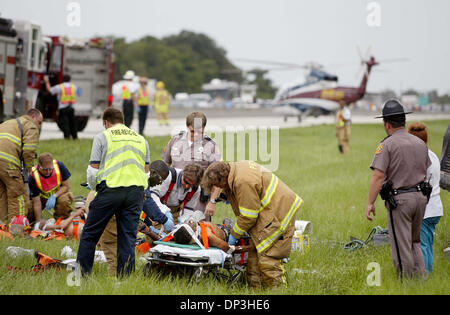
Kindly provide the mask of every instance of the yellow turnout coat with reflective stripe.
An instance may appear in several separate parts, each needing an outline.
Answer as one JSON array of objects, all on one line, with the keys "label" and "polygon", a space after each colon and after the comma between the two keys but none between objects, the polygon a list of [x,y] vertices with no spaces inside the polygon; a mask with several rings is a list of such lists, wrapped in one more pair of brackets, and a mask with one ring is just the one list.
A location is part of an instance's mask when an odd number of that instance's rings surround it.
[{"label": "yellow turnout coat with reflective stripe", "polygon": [[166,90],[160,90],[156,92],[154,96],[154,102],[155,110],[159,113],[167,113],[168,111],[170,101],[169,94]]},{"label": "yellow turnout coat with reflective stripe", "polygon": [[286,185],[274,174],[260,165],[252,161],[241,161],[239,162],[229,162],[230,170],[228,181],[230,191],[226,191],[228,199],[237,218],[236,222],[231,232],[235,238],[240,238],[247,232],[250,236],[256,247],[258,253],[265,253],[269,256],[282,259],[289,256],[294,228],[295,217],[297,212],[303,203],[303,200]]},{"label": "yellow turnout coat with reflective stripe", "polygon": [[23,143],[23,158],[25,163],[25,167],[30,171],[34,164],[35,157],[35,153],[37,150],[39,138],[39,129],[30,116],[26,115],[19,117],[23,130],[23,137],[21,140],[21,134],[19,126],[16,119],[8,120],[1,124],[0,125],[0,160],[11,165],[11,168],[19,169],[21,165],[20,156],[22,149],[22,141]]},{"label": "yellow turnout coat with reflective stripe", "polygon": [[97,184],[104,180],[106,181],[106,185],[111,188],[120,187],[141,186],[145,189],[148,185],[145,171],[146,145],[144,138],[132,130],[122,124],[118,124],[104,131],[107,142],[107,151],[103,163],[101,163],[97,176]]}]

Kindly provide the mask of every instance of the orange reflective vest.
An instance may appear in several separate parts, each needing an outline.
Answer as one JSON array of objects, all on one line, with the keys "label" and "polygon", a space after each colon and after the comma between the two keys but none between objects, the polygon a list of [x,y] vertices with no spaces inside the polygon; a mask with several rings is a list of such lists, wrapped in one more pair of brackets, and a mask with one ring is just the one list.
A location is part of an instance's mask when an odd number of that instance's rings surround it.
[{"label": "orange reflective vest", "polygon": [[7,226],[5,225],[0,225],[0,240],[4,238],[13,239],[13,236],[10,232],[9,234],[9,230]]},{"label": "orange reflective vest", "polygon": [[35,179],[36,184],[40,191],[40,196],[45,199],[47,199],[57,191],[60,187],[62,183],[62,178],[60,169],[58,165],[57,160],[53,160],[54,169],[51,176],[48,178],[43,177],[38,170],[38,164],[32,168],[31,175]]},{"label": "orange reflective vest", "polygon": [[149,94],[147,89],[145,89],[139,88],[139,94],[138,105],[143,106],[148,106],[150,102],[149,99]]},{"label": "orange reflective vest", "polygon": [[68,87],[63,84],[60,84],[61,91],[60,100],[61,103],[66,105],[68,104],[72,104],[76,102],[75,91],[75,86],[72,84]]},{"label": "orange reflective vest", "polygon": [[73,220],[73,226],[72,237],[74,240],[78,240],[78,228],[80,223],[85,224],[85,221],[81,219],[76,219],[78,220]]}]

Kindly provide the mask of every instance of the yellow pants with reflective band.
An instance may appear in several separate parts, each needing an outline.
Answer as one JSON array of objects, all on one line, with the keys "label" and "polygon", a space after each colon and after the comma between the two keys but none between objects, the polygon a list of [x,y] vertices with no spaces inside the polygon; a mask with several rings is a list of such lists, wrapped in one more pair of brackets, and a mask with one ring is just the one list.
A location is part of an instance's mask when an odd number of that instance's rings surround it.
[{"label": "yellow pants with reflective band", "polygon": [[251,287],[256,289],[260,289],[264,287],[268,287],[275,288],[283,286],[287,286],[286,273],[281,259],[276,258],[268,256],[264,253],[258,254],[256,250],[248,251],[248,257],[246,269],[247,278]]},{"label": "yellow pants with reflective band", "polygon": [[18,215],[26,216],[28,207],[30,206],[29,197],[27,191],[27,187],[22,178],[21,171],[16,166],[11,163],[0,161],[0,220],[7,224],[13,218]]}]

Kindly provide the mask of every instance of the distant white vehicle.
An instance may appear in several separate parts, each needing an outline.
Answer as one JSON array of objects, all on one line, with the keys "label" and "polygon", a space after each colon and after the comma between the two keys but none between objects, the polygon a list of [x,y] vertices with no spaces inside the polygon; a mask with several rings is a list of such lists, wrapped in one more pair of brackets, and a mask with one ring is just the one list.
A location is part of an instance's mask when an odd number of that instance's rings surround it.
[{"label": "distant white vehicle", "polygon": [[189,98],[189,94],[187,93],[182,92],[175,94],[175,100],[179,101],[188,100]]},{"label": "distant white vehicle", "polygon": [[203,108],[212,108],[213,106],[212,99],[210,95],[205,93],[196,93],[194,94],[190,94],[189,97],[190,101],[192,102],[194,107]]}]

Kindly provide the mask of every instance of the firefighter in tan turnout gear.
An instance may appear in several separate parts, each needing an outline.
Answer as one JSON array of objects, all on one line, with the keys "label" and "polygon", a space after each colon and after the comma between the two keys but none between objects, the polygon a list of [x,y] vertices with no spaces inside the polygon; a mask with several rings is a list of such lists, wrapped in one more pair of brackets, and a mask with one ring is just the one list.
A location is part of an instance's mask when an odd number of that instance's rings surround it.
[{"label": "firefighter in tan turnout gear", "polygon": [[341,101],[340,104],[340,109],[337,113],[336,118],[336,136],[338,140],[338,148],[341,154],[347,154],[349,151],[349,143],[351,132],[351,126],[350,128],[351,120],[351,113],[349,108],[347,107],[345,102]]},{"label": "firefighter in tan turnout gear", "polygon": [[40,111],[36,109],[30,109],[24,116],[6,121],[0,125],[0,221],[8,222],[16,216],[26,216],[27,208],[29,201],[26,185],[21,173],[22,161],[25,168],[30,172],[34,164],[39,138],[39,129],[43,121],[43,117]]},{"label": "firefighter in tan turnout gear", "polygon": [[229,237],[228,244],[233,245],[246,233],[248,233],[255,248],[248,253],[247,270],[247,277],[251,286],[258,289],[263,286],[278,287],[286,283],[286,279],[282,259],[289,257],[294,229],[295,215],[303,203],[302,199],[271,172],[253,161],[242,161],[238,162],[216,162],[209,166],[203,178],[202,185],[207,192],[216,187],[222,188],[237,218],[236,222]]}]

